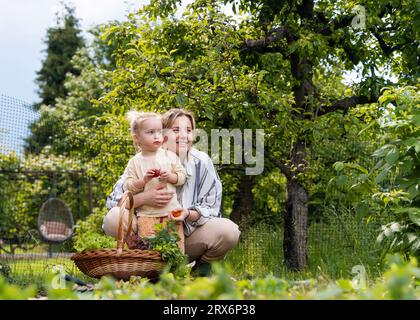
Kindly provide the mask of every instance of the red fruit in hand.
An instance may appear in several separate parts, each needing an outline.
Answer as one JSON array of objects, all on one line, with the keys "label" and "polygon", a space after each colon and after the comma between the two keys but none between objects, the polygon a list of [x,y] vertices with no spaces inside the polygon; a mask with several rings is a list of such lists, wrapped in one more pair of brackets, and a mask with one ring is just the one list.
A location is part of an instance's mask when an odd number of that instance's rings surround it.
[{"label": "red fruit in hand", "polygon": [[161,173],[160,174],[160,169],[155,169],[153,170],[154,174],[153,177],[159,177]]},{"label": "red fruit in hand", "polygon": [[182,210],[172,210],[171,212],[172,216],[176,218],[177,216],[178,218],[181,214]]}]

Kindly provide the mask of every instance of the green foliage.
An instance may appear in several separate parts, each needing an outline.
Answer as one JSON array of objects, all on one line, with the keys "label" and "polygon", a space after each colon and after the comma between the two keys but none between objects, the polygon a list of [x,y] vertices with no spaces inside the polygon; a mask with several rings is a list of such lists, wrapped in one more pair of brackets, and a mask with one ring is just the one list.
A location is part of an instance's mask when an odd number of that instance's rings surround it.
[{"label": "green foliage", "polygon": [[46,56],[41,68],[37,73],[37,82],[39,85],[39,92],[41,99],[40,104],[51,105],[55,104],[55,99],[59,97],[63,98],[67,94],[64,84],[67,73],[78,74],[71,63],[71,59],[78,49],[84,46],[84,41],[80,34],[79,22],[75,14],[75,8],[65,5],[64,8],[65,11],[62,17],[57,16],[57,27],[50,27],[47,31],[47,36],[45,41],[46,47]]},{"label": "green foliage", "polygon": [[85,46],[84,40],[80,34],[79,22],[74,13],[75,9],[65,4],[63,17],[57,17],[57,26],[48,28],[45,43],[47,47],[45,51],[46,55],[41,68],[37,73],[37,77],[36,81],[39,86],[39,94],[41,101],[34,107],[40,111],[40,118],[35,122],[30,125],[31,135],[25,141],[25,152],[39,153],[45,145],[51,145],[54,139],[60,138],[60,133],[65,123],[55,114],[54,110],[57,98],[66,98],[68,94],[68,89],[65,85],[66,77],[70,75],[78,75],[80,71],[73,65],[71,61],[76,52],[81,48]]},{"label": "green foliage", "polygon": [[370,181],[367,168],[374,165],[374,161],[370,156],[379,145],[380,137],[377,127],[373,126],[367,127],[366,122],[379,117],[376,105],[372,105],[356,108],[346,114],[334,113],[315,121],[312,132],[313,147],[309,158],[310,164],[306,174],[304,184],[310,192],[310,207],[312,212],[318,216],[325,206],[333,206],[352,207],[357,211],[366,215],[373,212],[377,209],[370,197],[377,189],[376,185]]},{"label": "green foliage", "polygon": [[16,285],[10,284],[8,284],[5,278],[0,274],[0,300],[27,300],[28,298],[32,298],[36,295],[37,289],[35,285],[31,285],[24,288],[23,289]]},{"label": "green foliage", "polygon": [[[98,299],[200,299],[220,300],[231,299],[235,300],[246,299],[359,299],[417,299],[420,293],[416,287],[416,283],[420,278],[420,271],[416,258],[406,262],[397,256],[391,256],[388,260],[388,268],[383,277],[376,280],[372,285],[365,287],[360,286],[356,279],[343,279],[327,282],[323,280],[308,279],[303,282],[297,282],[289,281],[269,275],[260,278],[250,279],[234,279],[229,274],[229,270],[215,263],[213,276],[193,279],[189,278],[177,279],[171,273],[163,274],[157,284],[152,284],[146,280],[133,278],[129,283],[116,282],[104,277],[95,287],[94,293],[89,298]],[[86,297],[90,295],[80,294],[79,298]]]},{"label": "green foliage", "polygon": [[167,264],[169,268],[174,270],[186,262],[186,255],[182,254],[181,250],[177,244],[179,237],[176,231],[175,225],[173,221],[169,221],[165,227],[161,224],[156,224],[156,235],[152,237],[147,238],[152,249],[153,250],[157,251],[161,254],[162,258]]},{"label": "green foliage", "polygon": [[280,222],[285,205],[285,191],[286,179],[277,168],[267,174],[261,177],[255,185],[252,191],[254,196],[255,212],[259,212],[257,216],[253,216],[255,222],[263,220],[274,221]]},{"label": "green foliage", "polygon": [[91,250],[107,248],[116,248],[116,239],[110,236],[105,235],[102,229],[102,225],[103,219],[107,212],[106,210],[101,210],[98,208],[94,208],[93,212],[84,220],[79,221],[75,227],[75,232],[73,240],[74,242],[74,249],[78,252],[85,250]]},{"label": "green foliage", "polygon": [[123,116],[115,116],[108,113],[103,115],[89,118],[90,124],[84,119],[79,121],[71,122],[68,128],[68,141],[70,141],[72,147],[71,152],[74,157],[80,157],[85,164],[88,174],[101,184],[96,196],[99,198],[105,198],[111,191],[113,186],[118,178],[123,172],[126,165],[129,159],[135,152],[132,140],[128,133],[129,126]]},{"label": "green foliage", "polygon": [[372,196],[381,202],[386,212],[393,216],[394,221],[384,226],[378,240],[394,252],[402,252],[420,257],[420,192],[419,188],[420,166],[420,116],[418,87],[404,87],[397,89],[386,89],[379,100],[387,113],[381,124],[384,131],[385,144],[372,155],[378,160],[373,171],[374,181],[383,186],[382,190]]},{"label": "green foliage", "polygon": [[365,212],[372,217],[380,214],[392,220],[383,226],[377,240],[385,246],[384,255],[389,251],[405,253],[418,257],[420,252],[420,232],[419,217],[420,197],[419,186],[420,166],[419,109],[418,87],[405,86],[400,88],[385,89],[380,99],[382,117],[372,118],[361,134],[367,129],[375,127],[379,130],[377,134],[379,144],[372,154],[374,162],[369,166],[369,162],[362,163],[362,158],[353,163],[343,162],[337,162],[333,165],[337,172],[337,176],[334,180],[336,186],[340,187],[344,191],[351,191],[355,199],[362,199],[357,205],[361,213]]},{"label": "green foliage", "polygon": [[[148,300],[152,299],[169,300],[201,299],[210,300],[272,299],[290,300],[298,299],[317,300],[332,299],[347,300],[363,299],[374,300],[393,300],[401,299],[405,300],[418,299],[420,295],[418,284],[420,277],[420,269],[415,258],[406,260],[397,255],[387,257],[387,269],[383,276],[370,283],[363,284],[358,277],[326,281],[325,279],[307,279],[303,281],[290,281],[270,275],[252,279],[235,279],[230,276],[230,270],[217,264],[214,265],[214,271],[211,277],[190,278],[176,279],[172,273],[164,273],[158,282],[154,284],[143,278],[133,277],[128,282],[118,281],[104,276],[95,286],[93,291],[83,293],[72,290],[69,285],[57,289],[54,285],[57,281],[57,276],[51,275],[45,278],[48,299],[76,299],[123,300]],[[23,289],[6,283],[4,278],[0,276],[0,299],[26,299],[35,297],[36,290],[35,286]]]},{"label": "green foliage", "polygon": [[88,210],[86,201],[80,198],[88,191],[84,179],[81,175],[81,167],[79,162],[60,156],[56,156],[49,153],[47,148],[42,153],[38,155],[30,155],[23,159],[18,158],[15,154],[0,155],[0,185],[2,189],[0,207],[0,222],[1,238],[6,239],[15,239],[16,244],[25,243],[34,243],[33,231],[37,229],[37,222],[38,214],[43,202],[54,196],[61,198],[71,209],[74,219],[76,220],[86,215]]},{"label": "green foliage", "polygon": [[7,262],[0,261],[0,276],[4,277],[7,281],[9,279],[10,275],[10,267]]}]

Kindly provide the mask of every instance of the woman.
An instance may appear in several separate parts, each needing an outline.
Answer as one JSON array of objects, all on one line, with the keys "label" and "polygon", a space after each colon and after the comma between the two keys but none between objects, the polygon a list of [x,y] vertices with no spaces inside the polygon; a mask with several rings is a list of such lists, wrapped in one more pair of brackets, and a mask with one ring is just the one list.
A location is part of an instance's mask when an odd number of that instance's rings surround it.
[{"label": "woman", "polygon": [[[177,192],[178,200],[183,208],[181,215],[177,217],[170,217],[176,221],[182,221],[184,226],[185,242],[185,252],[188,256],[190,261],[196,261],[194,268],[200,276],[208,275],[211,269],[211,262],[223,259],[227,252],[237,244],[240,234],[238,226],[230,220],[221,217],[220,209],[222,196],[222,184],[210,158],[207,154],[192,147],[195,119],[191,112],[180,109],[172,109],[163,115],[162,121],[166,139],[164,147],[176,153],[179,157],[187,173],[187,181]],[[118,203],[123,195],[126,176],[125,172],[114,186],[113,191],[107,200],[107,206],[110,210],[104,218],[103,229],[105,233],[116,238],[117,234],[119,213]],[[165,190],[165,184],[160,184],[148,191],[134,195],[134,207],[146,205],[163,207],[176,195]],[[128,209],[122,226],[125,232],[128,219]],[[137,231],[137,222],[133,220],[134,232]]]}]

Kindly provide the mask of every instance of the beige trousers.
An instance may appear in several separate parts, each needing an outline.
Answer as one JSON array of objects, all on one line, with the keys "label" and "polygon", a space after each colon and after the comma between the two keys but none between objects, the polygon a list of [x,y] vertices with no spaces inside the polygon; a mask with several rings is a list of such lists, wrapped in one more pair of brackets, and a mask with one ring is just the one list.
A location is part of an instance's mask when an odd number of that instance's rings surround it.
[{"label": "beige trousers", "polygon": [[[223,259],[228,252],[230,250],[238,243],[240,232],[238,226],[230,220],[225,218],[212,218],[203,225],[196,228],[191,235],[185,238],[185,252],[188,256],[190,261],[193,261],[199,258],[201,261],[208,262],[215,261]],[[113,207],[104,218],[102,227],[104,232],[108,235],[117,238],[119,215],[119,207]],[[123,231],[125,235],[127,229],[128,219],[128,210],[126,210],[123,222]],[[137,233],[137,222],[135,216],[132,225],[134,233]]]}]

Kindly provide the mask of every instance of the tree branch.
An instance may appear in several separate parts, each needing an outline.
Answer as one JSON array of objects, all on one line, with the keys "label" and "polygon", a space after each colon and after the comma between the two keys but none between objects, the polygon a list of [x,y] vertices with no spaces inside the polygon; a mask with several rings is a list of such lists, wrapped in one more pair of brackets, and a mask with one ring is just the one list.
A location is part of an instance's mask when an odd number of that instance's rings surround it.
[{"label": "tree branch", "polygon": [[354,96],[350,97],[347,97],[343,99],[335,101],[329,106],[320,106],[319,109],[317,116],[321,116],[338,110],[342,110],[346,111],[351,108],[355,107],[356,105],[377,102],[378,98],[378,97],[355,96]]},{"label": "tree branch", "polygon": [[262,53],[269,52],[277,52],[284,53],[282,48],[278,47],[274,48],[269,46],[274,43],[278,42],[282,39],[287,39],[289,42],[294,40],[295,37],[290,32],[285,26],[281,28],[277,28],[273,30],[269,36],[259,39],[250,40],[250,39],[245,40],[244,43],[240,49],[240,52],[258,52]]},{"label": "tree branch", "polygon": [[324,13],[317,13],[316,17],[318,21],[319,21],[323,23],[325,27],[320,30],[317,31],[317,33],[327,36],[331,35],[335,30],[349,26],[356,15],[355,14],[342,16],[338,18],[331,21],[325,18],[326,17],[322,14]]},{"label": "tree branch", "polygon": [[279,159],[275,157],[272,156],[272,152],[269,152],[266,147],[264,150],[264,156],[265,158],[270,160],[275,166],[277,166],[286,177],[289,181],[292,178],[293,174],[290,168],[290,167],[285,164]]},{"label": "tree branch", "polygon": [[401,49],[401,47],[397,45],[392,47],[386,44],[384,40],[381,35],[376,32],[374,32],[372,31],[373,36],[374,35],[378,42],[382,50],[386,56],[387,57],[389,58],[390,54],[395,51]]},{"label": "tree branch", "polygon": [[313,12],[314,6],[314,1],[312,0],[303,0],[301,4],[298,8],[299,15],[300,15],[302,19],[310,19],[313,17],[314,11]]}]

